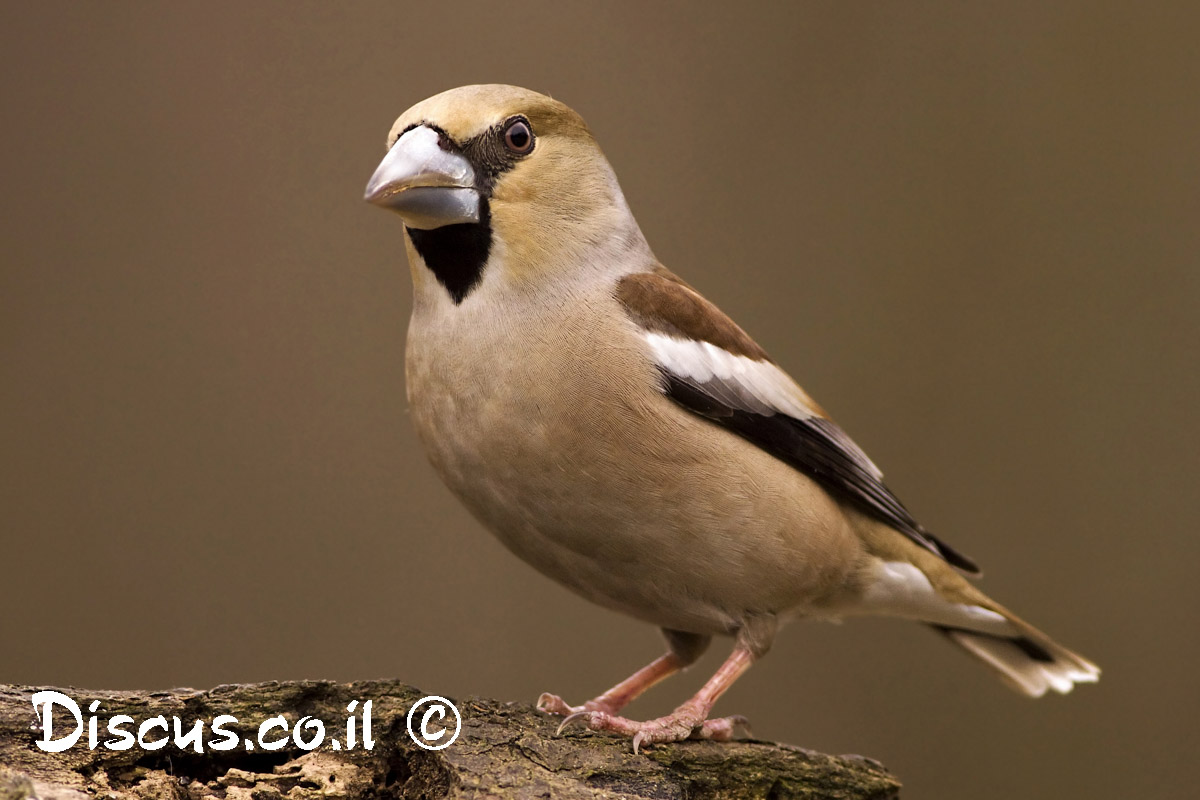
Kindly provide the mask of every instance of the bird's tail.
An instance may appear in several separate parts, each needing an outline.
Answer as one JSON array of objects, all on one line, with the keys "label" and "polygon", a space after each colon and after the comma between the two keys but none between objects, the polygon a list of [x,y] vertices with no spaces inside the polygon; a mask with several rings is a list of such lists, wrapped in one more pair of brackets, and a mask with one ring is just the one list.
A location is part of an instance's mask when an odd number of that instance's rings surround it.
[{"label": "bird's tail", "polygon": [[1001,607],[993,605],[994,609],[1005,617],[1013,631],[1012,635],[985,632],[931,623],[932,627],[960,646],[991,668],[1013,689],[1031,697],[1041,697],[1049,688],[1061,694],[1069,692],[1076,683],[1096,682],[1101,671],[1094,663],[1054,641],[1040,631]]},{"label": "bird's tail", "polygon": [[1065,694],[1077,683],[1098,681],[1100,670],[1095,664],[1059,644],[981,592],[942,558],[879,526],[865,528],[865,537],[876,554],[862,577],[865,589],[853,605],[838,609],[842,614],[882,614],[926,623],[991,668],[1012,688],[1030,697],[1040,697],[1049,689]]}]

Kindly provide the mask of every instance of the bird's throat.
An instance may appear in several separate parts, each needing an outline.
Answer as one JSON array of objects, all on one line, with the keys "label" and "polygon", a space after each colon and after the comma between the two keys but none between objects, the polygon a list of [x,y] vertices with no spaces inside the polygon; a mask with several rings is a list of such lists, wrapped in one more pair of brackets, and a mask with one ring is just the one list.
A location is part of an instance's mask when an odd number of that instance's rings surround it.
[{"label": "bird's throat", "polygon": [[492,235],[488,205],[485,201],[481,202],[479,223],[454,224],[428,230],[405,228],[415,248],[425,264],[451,296],[455,304],[460,304],[481,280],[490,250]]}]

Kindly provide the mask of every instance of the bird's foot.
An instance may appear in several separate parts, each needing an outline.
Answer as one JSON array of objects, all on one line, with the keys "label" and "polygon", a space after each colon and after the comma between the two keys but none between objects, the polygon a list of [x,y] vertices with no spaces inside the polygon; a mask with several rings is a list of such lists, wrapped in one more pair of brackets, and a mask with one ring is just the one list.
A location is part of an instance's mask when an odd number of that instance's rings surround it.
[{"label": "bird's foot", "polygon": [[559,696],[549,693],[543,693],[539,698],[537,704],[538,710],[551,714],[568,717],[575,714],[590,712],[600,712],[615,715],[620,709],[614,705],[607,703],[602,697],[590,700],[580,706],[570,706]]},{"label": "bird's foot", "polygon": [[719,741],[731,741],[737,728],[749,729],[748,722],[744,716],[733,716],[708,720],[699,709],[686,703],[667,716],[643,722],[635,721],[602,710],[580,709],[572,712],[563,721],[556,732],[560,733],[573,723],[583,723],[589,730],[615,732],[632,738],[633,752],[637,754],[641,746],[657,743],[676,742],[691,739],[701,739]]}]

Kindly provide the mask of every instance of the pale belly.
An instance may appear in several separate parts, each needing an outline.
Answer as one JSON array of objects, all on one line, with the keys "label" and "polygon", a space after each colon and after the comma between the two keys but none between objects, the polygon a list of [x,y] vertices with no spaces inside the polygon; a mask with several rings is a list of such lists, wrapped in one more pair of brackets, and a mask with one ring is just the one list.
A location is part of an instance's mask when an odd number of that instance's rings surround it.
[{"label": "pale belly", "polygon": [[844,594],[863,561],[861,546],[839,506],[812,481],[741,439],[689,414],[652,389],[655,373],[630,339],[622,350],[622,337],[600,317],[556,327],[553,342],[530,339],[528,327],[481,338],[479,327],[457,331],[440,325],[437,338],[410,329],[407,370],[412,418],[433,465],[450,488],[509,549],[531,565],[590,600],[665,627],[701,633],[728,633],[748,614],[817,614]]}]

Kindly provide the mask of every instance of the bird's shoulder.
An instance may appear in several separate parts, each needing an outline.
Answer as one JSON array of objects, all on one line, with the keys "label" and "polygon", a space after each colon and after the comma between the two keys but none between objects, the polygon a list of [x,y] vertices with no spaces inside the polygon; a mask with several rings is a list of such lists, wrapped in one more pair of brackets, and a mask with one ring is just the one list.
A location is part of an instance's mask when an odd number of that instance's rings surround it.
[{"label": "bird's shoulder", "polygon": [[761,362],[771,362],[766,352],[737,324],[686,282],[661,265],[655,265],[650,271],[633,273],[622,277],[617,284],[616,296],[629,314],[644,330],[669,335],[688,340],[709,343],[729,353]]}]

